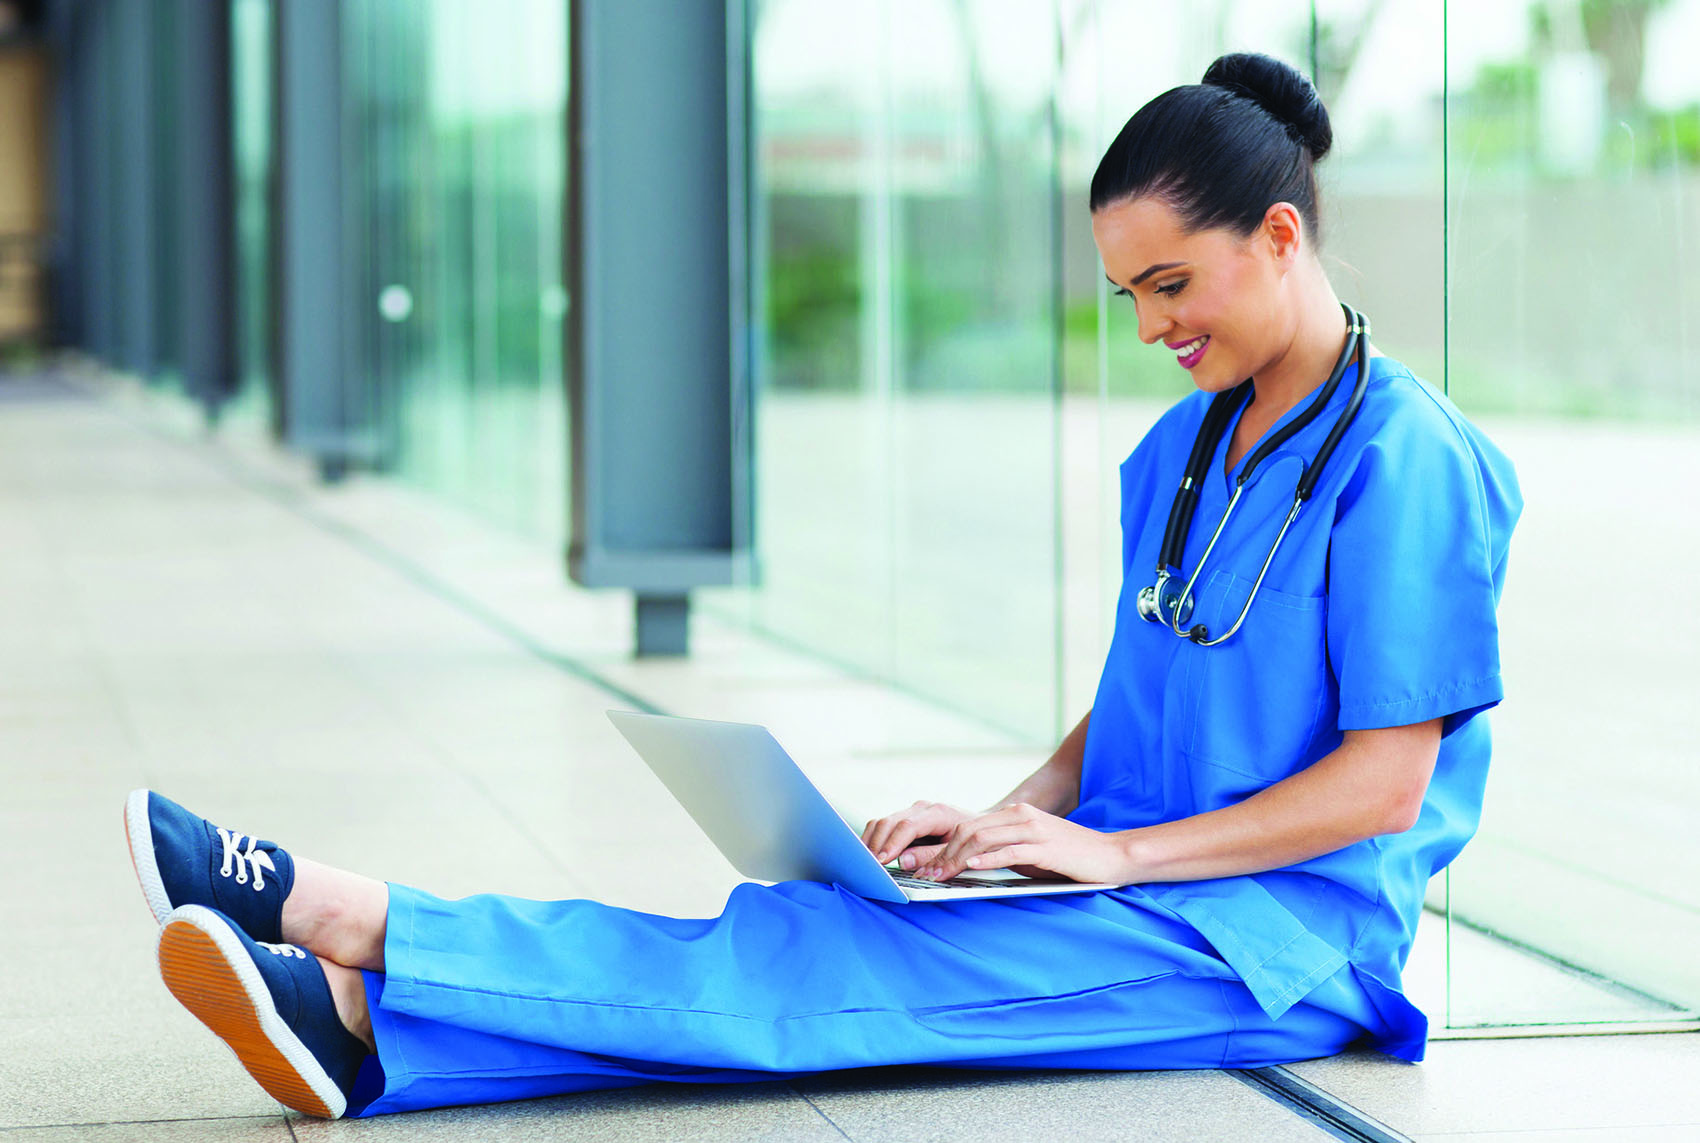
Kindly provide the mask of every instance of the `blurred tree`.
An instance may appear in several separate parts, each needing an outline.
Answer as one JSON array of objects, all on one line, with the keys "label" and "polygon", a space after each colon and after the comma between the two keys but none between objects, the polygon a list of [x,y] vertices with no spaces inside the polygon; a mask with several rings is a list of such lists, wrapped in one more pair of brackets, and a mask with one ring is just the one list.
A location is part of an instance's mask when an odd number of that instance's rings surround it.
[{"label": "blurred tree", "polygon": [[1536,53],[1543,54],[1556,50],[1590,50],[1601,58],[1606,68],[1609,109],[1613,117],[1621,118],[1640,107],[1640,91],[1644,67],[1647,26],[1653,13],[1667,4],[1668,0],[1546,0],[1533,6],[1530,15]]},{"label": "blurred tree", "polygon": [[1313,17],[1310,46],[1312,79],[1325,106],[1334,106],[1367,39],[1384,7],[1383,0],[1372,0],[1353,18],[1323,20]]}]

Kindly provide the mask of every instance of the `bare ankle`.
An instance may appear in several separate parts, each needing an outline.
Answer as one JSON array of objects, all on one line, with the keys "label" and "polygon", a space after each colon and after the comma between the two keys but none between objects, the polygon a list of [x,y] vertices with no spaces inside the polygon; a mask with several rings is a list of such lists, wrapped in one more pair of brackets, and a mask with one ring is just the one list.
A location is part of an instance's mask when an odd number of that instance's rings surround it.
[{"label": "bare ankle", "polygon": [[326,978],[338,1016],[344,1027],[370,1050],[375,1051],[375,1040],[371,1029],[369,1008],[363,976],[359,970],[347,967],[320,956],[319,961]]},{"label": "bare ankle", "polygon": [[296,880],[282,910],[283,938],[341,966],[384,971],[383,945],[387,922],[388,890],[383,882],[296,857]]}]

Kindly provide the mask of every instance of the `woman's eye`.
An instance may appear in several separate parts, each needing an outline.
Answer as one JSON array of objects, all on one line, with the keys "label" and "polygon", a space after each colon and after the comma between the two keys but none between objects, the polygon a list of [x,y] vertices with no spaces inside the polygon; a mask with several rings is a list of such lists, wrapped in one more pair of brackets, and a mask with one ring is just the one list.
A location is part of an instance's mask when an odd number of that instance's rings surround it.
[{"label": "woman's eye", "polygon": [[1187,284],[1188,280],[1184,279],[1178,281],[1161,285],[1156,287],[1154,292],[1160,295],[1171,297],[1177,295],[1184,289]]},{"label": "woman's eye", "polygon": [[1113,296],[1130,298],[1134,295],[1127,288],[1118,287],[1113,292]]}]

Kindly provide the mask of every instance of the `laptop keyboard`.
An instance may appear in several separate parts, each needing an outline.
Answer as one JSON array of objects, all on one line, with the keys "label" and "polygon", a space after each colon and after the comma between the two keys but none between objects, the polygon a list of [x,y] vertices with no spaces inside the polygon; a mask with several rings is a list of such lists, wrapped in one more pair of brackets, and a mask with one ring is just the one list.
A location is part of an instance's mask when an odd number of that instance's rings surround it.
[{"label": "laptop keyboard", "polygon": [[887,870],[900,887],[927,890],[934,890],[946,888],[1001,888],[1011,885],[1011,881],[979,878],[967,876],[958,876],[942,881],[936,881],[915,877],[904,873]]}]

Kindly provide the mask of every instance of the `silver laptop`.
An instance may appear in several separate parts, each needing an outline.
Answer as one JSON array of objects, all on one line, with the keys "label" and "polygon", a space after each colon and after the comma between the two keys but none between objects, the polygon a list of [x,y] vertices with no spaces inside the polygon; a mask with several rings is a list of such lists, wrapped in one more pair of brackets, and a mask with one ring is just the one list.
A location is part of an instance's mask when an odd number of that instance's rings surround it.
[{"label": "silver laptop", "polygon": [[859,832],[843,819],[767,730],[762,726],[609,710],[609,718],[735,868],[746,877],[768,881],[807,880],[834,883],[866,898],[895,902],[957,900],[969,898],[1089,892],[1119,886],[1025,877],[1004,871],[979,872],[942,882],[926,881],[883,866],[862,843]]}]

